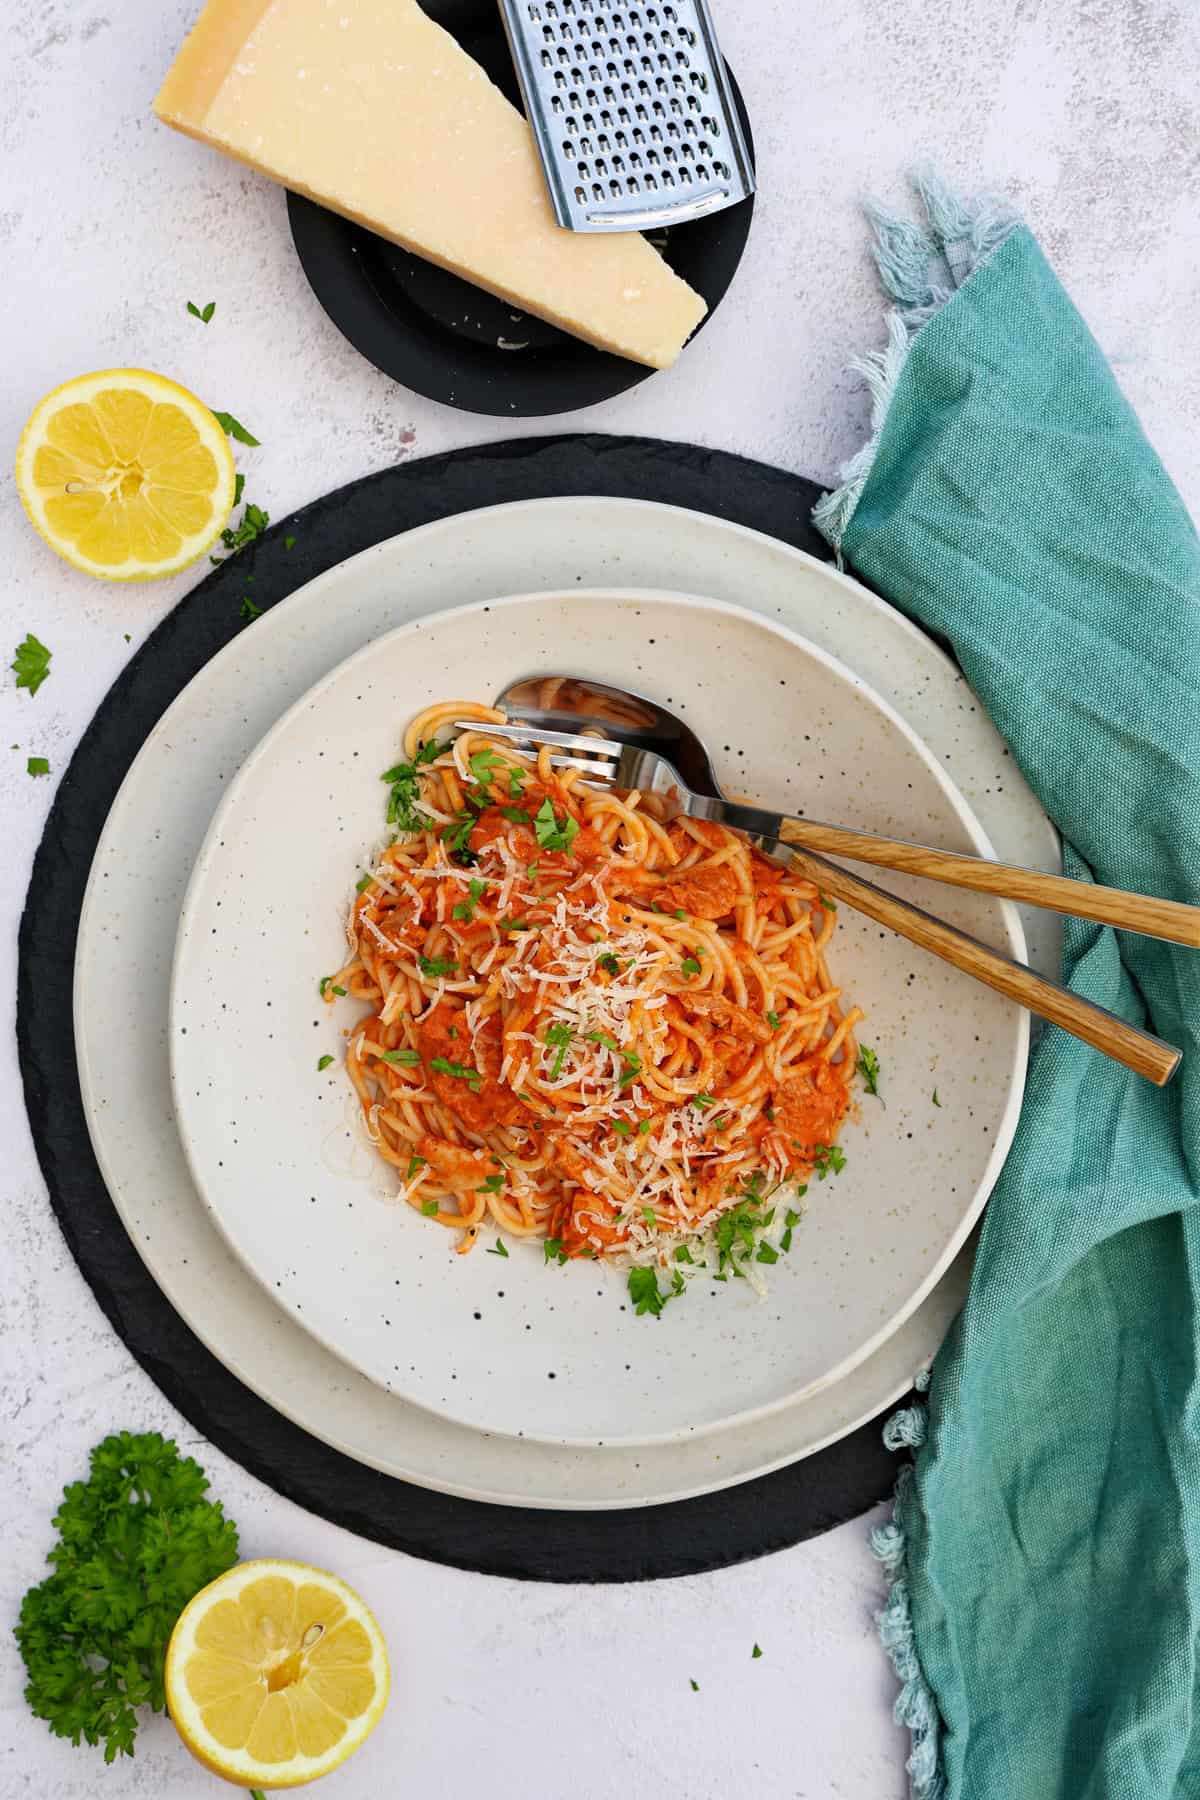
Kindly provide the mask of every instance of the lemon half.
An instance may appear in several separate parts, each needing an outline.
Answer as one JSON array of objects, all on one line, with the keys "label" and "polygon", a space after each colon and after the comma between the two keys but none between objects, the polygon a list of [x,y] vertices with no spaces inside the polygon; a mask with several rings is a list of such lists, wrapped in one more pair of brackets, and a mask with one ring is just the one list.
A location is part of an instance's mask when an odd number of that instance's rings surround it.
[{"label": "lemon half", "polygon": [[32,525],[58,554],[87,573],[113,580],[147,580],[181,570],[209,549],[226,523],[234,503],[235,469],[227,439],[211,410],[187,390],[155,372],[119,368],[77,377],[48,393],[34,409],[19,442],[16,465],[17,487]]},{"label": "lemon half", "polygon": [[189,1750],[212,1771],[239,1785],[279,1789],[303,1784],[328,1773],[360,1746],[378,1721],[386,1705],[390,1677],[385,1643],[375,1620],[360,1598],[336,1576],[294,1561],[259,1560],[240,1564],[197,1593],[180,1616],[168,1645],[164,1676],[169,1713]]}]

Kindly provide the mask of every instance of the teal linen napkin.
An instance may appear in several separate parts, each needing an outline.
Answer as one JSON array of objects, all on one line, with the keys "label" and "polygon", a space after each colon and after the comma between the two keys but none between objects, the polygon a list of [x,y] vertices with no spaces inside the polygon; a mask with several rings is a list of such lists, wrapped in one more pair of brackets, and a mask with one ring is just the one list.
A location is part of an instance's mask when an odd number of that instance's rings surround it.
[{"label": "teal linen napkin", "polygon": [[[1069,921],[1063,975],[1072,988],[1182,1047],[1185,1061],[1173,1085],[1158,1091],[1055,1028],[1034,1049],[1017,1138],[988,1207],[967,1304],[935,1362],[927,1403],[896,1420],[893,1437],[919,1446],[876,1549],[897,1576],[880,1627],[904,1683],[896,1711],[914,1733],[910,1769],[917,1794],[967,1800],[1160,1800],[1200,1794],[1196,1648],[1200,1583],[1200,1445],[1197,1414],[1200,1272],[1200,953]],[[896,301],[888,350],[863,364],[875,389],[876,435],[816,517],[851,566],[903,610],[946,639],[1064,840],[1067,873],[1183,900],[1200,901],[1200,541],[1092,337],[1024,225],[990,206],[967,208],[926,179],[927,232],[875,212],[881,275]]]}]

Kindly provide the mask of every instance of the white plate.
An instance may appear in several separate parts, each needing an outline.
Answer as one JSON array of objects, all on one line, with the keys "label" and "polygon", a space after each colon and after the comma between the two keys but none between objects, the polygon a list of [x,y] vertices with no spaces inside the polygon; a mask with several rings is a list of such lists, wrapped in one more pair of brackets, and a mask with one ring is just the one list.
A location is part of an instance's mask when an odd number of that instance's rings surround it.
[{"label": "white plate", "polygon": [[[721,786],[769,806],[806,808],[872,831],[991,854],[984,830],[909,725],[844,665],[776,623],[724,602],[638,590],[580,590],[494,599],[413,622],[367,646],[318,683],[264,736],[217,809],[184,902],[172,990],[171,1060],[177,1120],[196,1183],[242,1263],[322,1342],[386,1388],[476,1429],[579,1444],[643,1443],[717,1427],[785,1404],[849,1371],[905,1319],[953,1259],[983,1206],[1015,1130],[1028,1040],[1027,1014],[844,907],[831,961],[835,981],[869,1013],[864,1031],[885,1069],[886,1106],[870,1099],[842,1131],[846,1172],[809,1187],[809,1205],[790,1254],[771,1269],[768,1294],[700,1277],[658,1320],[634,1315],[621,1273],[583,1263],[547,1266],[538,1243],[513,1241],[498,1302],[495,1261],[484,1250],[458,1257],[451,1236],[397,1199],[399,1182],[346,1134],[347,1080],[336,1067],[320,1077],[318,1056],[341,1048],[335,1011],[319,1005],[316,982],[343,959],[345,908],[382,832],[386,797],[378,774],[397,760],[404,724],[434,697],[488,700],[519,677],[558,670],[640,689],[693,721],[710,746]],[[944,916],[1020,958],[1025,946],[1016,910],[990,897],[946,891],[938,900]]]},{"label": "white plate", "polygon": [[[970,1248],[900,1330],[841,1383],[766,1418],[713,1435],[638,1450],[581,1451],[476,1434],[395,1398],[338,1361],[278,1308],[230,1255],[190,1182],[174,1122],[166,1070],[167,994],[179,908],[198,849],[228,776],[284,708],[358,643],[413,616],[520,586],[554,588],[582,579],[689,585],[783,618],[850,662],[920,726],[985,823],[1001,856],[1048,869],[1060,866],[1056,836],[961,676],[930,640],[870,593],[775,540],[704,515],[650,503],[599,498],[524,502],[454,517],[385,542],[318,579],[244,633],[197,676],[167,711],[130,770],[110,813],[95,858],[77,944],[74,1015],[82,1085],[92,1139],[109,1190],[138,1251],[167,1297],[210,1350],[268,1404],[341,1452],[395,1477],[468,1498],[534,1507],[585,1509],[633,1507],[682,1499],[753,1478],[819,1450],[889,1406],[935,1352],[966,1291]],[[1031,961],[1046,973],[1058,972],[1058,937],[1051,916],[1024,914]]]}]

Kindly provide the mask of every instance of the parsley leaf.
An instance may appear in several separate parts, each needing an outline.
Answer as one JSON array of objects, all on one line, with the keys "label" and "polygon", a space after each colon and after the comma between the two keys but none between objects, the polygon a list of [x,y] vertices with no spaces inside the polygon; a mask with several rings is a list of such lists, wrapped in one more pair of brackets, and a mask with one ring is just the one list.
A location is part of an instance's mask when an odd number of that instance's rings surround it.
[{"label": "parsley leaf", "polygon": [[260,617],[264,609],[255,605],[248,595],[242,598],[240,609],[240,616],[245,623],[249,623]]},{"label": "parsley leaf", "polygon": [[689,1678],[691,1690],[697,1692],[700,1691],[698,1682],[693,1678]]},{"label": "parsley leaf", "polygon": [[497,1192],[502,1191],[505,1181],[504,1174],[497,1173],[487,1176],[478,1191],[483,1192]]},{"label": "parsley leaf", "polygon": [[[269,525],[269,514],[254,503],[246,503],[241,520],[236,527],[226,527],[221,534],[221,541],[226,549],[235,554],[262,535]],[[240,491],[235,500],[240,499]]]},{"label": "parsley leaf", "polygon": [[618,1086],[622,1090],[633,1082],[642,1067],[640,1058],[635,1053],[621,1052],[623,1067]]},{"label": "parsley leaf", "polygon": [[583,1034],[586,1041],[595,1043],[612,1052],[617,1052],[619,1047],[616,1041],[610,1035],[600,1031]]},{"label": "parsley leaf", "polygon": [[764,1240],[759,1243],[756,1254],[756,1261],[763,1264],[775,1264],[778,1260],[778,1253],[774,1247]]},{"label": "parsley leaf", "polygon": [[837,908],[836,902],[824,893],[820,893],[818,897],[820,906],[827,912],[835,912]]},{"label": "parsley leaf", "polygon": [[701,963],[693,956],[689,955],[682,960],[682,972],[686,977],[698,976],[701,972]]},{"label": "parsley leaf", "polygon": [[544,1039],[547,1045],[557,1047],[557,1053],[550,1074],[551,1081],[558,1079],[571,1041],[572,1033],[570,1027],[562,1023],[554,1023],[547,1028]]},{"label": "parsley leaf", "polygon": [[483,1077],[481,1071],[441,1057],[432,1058],[429,1066],[434,1073],[443,1074],[449,1077],[467,1081],[473,1092],[478,1092]]},{"label": "parsley leaf", "polygon": [[544,1264],[556,1262],[560,1265],[565,1264],[568,1258],[561,1239],[547,1237],[544,1241]]},{"label": "parsley leaf", "polygon": [[880,1072],[880,1063],[876,1052],[871,1048],[864,1045],[860,1047],[857,1065],[858,1071],[863,1077],[867,1093],[878,1098],[878,1079]]},{"label": "parsley leaf", "polygon": [[561,824],[557,817],[551,800],[548,795],[534,817],[534,830],[539,847],[552,852],[561,852],[568,855],[572,854],[572,846],[580,828],[570,813],[565,813]]},{"label": "parsley leaf", "polygon": [[317,1071],[320,1072],[332,1064],[335,1060],[332,1054],[327,1053],[319,1058],[317,1065]]},{"label": "parsley leaf", "polygon": [[410,1158],[405,1178],[407,1182],[411,1182],[422,1167],[427,1166],[426,1159],[414,1153]]},{"label": "parsley leaf", "polygon": [[442,830],[442,839],[449,852],[457,856],[460,862],[467,863],[468,858],[474,861],[474,854],[469,847],[469,839],[477,821],[478,815],[474,810],[467,808],[459,812],[452,823]]},{"label": "parsley leaf", "polygon": [[238,1533],[219,1503],[205,1498],[209,1484],[200,1466],[156,1433],[107,1437],[91,1451],[89,1479],[69,1484],[54,1520],[61,1537],[49,1556],[54,1572],[25,1594],[15,1634],[28,1676],[25,1694],[34,1712],[59,1736],[104,1747],[106,1761],[133,1754],[139,1705],[164,1711],[163,1668],[167,1642],[178,1615],[196,1592],[237,1563]]},{"label": "parsley leaf", "polygon": [[210,300],[206,306],[197,306],[195,300],[189,300],[186,307],[194,319],[199,319],[202,325],[206,325],[218,308],[215,300]]},{"label": "parsley leaf", "polygon": [[674,1252],[674,1260],[678,1263],[683,1263],[692,1264],[693,1260],[687,1245],[679,1245]]},{"label": "parsley leaf", "polygon": [[421,1211],[424,1216],[431,1217],[436,1217],[441,1209],[437,1199],[431,1199],[422,1203]]},{"label": "parsley leaf", "polygon": [[49,664],[53,653],[30,632],[16,649],[14,661],[10,666],[17,676],[16,688],[27,688],[32,698],[50,673]]},{"label": "parsley leaf", "polygon": [[417,961],[420,972],[429,979],[437,979],[455,973],[458,967],[457,961],[444,958],[432,958],[419,954]]},{"label": "parsley leaf", "polygon": [[508,1258],[509,1254],[502,1239],[498,1237],[494,1247],[490,1247],[486,1253],[505,1258]]},{"label": "parsley leaf", "polygon": [[504,805],[501,810],[503,816],[510,821],[522,825],[529,824],[528,814],[519,808]]},{"label": "parsley leaf", "polygon": [[699,1093],[692,1097],[692,1104],[702,1111],[706,1110],[715,1103],[713,1096],[705,1093]]},{"label": "parsley leaf", "polygon": [[214,410],[213,415],[226,435],[245,445],[253,447],[259,446],[260,441],[229,412]]},{"label": "parsley leaf", "polygon": [[648,1135],[652,1128],[652,1121],[648,1118],[639,1121],[637,1129],[639,1135]]},{"label": "parsley leaf", "polygon": [[[509,789],[510,798],[517,799],[521,797],[523,785],[527,777],[527,772],[522,768],[515,766],[511,766],[508,771]],[[527,816],[523,814],[523,819]]]},{"label": "parsley leaf", "polygon": [[364,874],[356,884],[356,892],[360,895],[364,893],[372,884],[373,878],[372,874]]},{"label": "parsley leaf", "polygon": [[757,1643],[755,1643],[752,1650],[752,1659],[758,1659],[763,1656],[763,1652]]},{"label": "parsley leaf", "polygon": [[395,1050],[380,1052],[380,1060],[395,1066],[411,1067],[418,1066],[421,1062],[420,1053],[414,1049],[403,1047]]},{"label": "parsley leaf", "polygon": [[484,882],[472,879],[469,884],[467,900],[456,904],[452,909],[452,919],[468,923],[473,921],[476,905],[486,891]]},{"label": "parsley leaf", "polygon": [[50,765],[46,757],[29,757],[27,761],[27,774],[32,777],[49,775]]},{"label": "parsley leaf", "polygon": [[772,1010],[766,1013],[766,1018],[771,1030],[774,1032],[779,1030],[781,1026],[781,1021],[778,1013]]},{"label": "parsley leaf", "polygon": [[937,1089],[935,1088],[932,1095],[932,1101],[934,1105],[940,1108],[942,1104],[939,1098]]},{"label": "parsley leaf", "polygon": [[824,1181],[828,1173],[839,1174],[846,1165],[846,1157],[838,1145],[814,1145],[813,1150],[813,1159],[819,1180]]},{"label": "parsley leaf", "polygon": [[620,964],[615,954],[608,952],[599,956],[597,960],[597,966],[614,977],[620,974]]},{"label": "parsley leaf", "polygon": [[284,547],[286,551],[290,551],[295,545],[297,540],[295,536],[290,534],[284,536]]},{"label": "parsley leaf", "polygon": [[682,1278],[676,1270],[676,1284],[666,1293],[659,1289],[656,1272],[653,1268],[637,1266],[631,1269],[628,1278],[628,1291],[638,1317],[647,1314],[659,1318],[666,1303],[685,1288]]},{"label": "parsley leaf", "polygon": [[618,1135],[624,1138],[630,1137],[633,1133],[633,1128],[627,1121],[620,1119],[614,1119],[612,1122],[612,1129]]}]

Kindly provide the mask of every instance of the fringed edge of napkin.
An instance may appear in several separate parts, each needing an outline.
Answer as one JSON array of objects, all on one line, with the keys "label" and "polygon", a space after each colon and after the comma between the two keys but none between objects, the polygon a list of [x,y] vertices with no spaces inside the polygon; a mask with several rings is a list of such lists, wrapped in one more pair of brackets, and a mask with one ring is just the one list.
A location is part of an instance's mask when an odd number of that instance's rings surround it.
[{"label": "fringed edge of napkin", "polygon": [[[910,1748],[906,1766],[916,1800],[943,1800],[947,1787],[940,1759],[941,1724],[936,1699],[924,1675],[915,1646],[907,1579],[907,1532],[905,1518],[913,1477],[912,1466],[904,1467],[897,1478],[891,1520],[871,1533],[870,1550],[892,1579],[885,1606],[875,1615],[879,1637],[901,1686],[892,1710],[895,1721],[909,1730]],[[920,1405],[899,1409],[888,1419],[883,1432],[884,1444],[894,1452],[919,1449],[926,1439],[927,1407]],[[919,1392],[927,1391],[931,1379],[929,1369],[919,1373],[914,1384]]]},{"label": "fringed edge of napkin", "polygon": [[[871,202],[865,208],[875,235],[874,253],[882,285],[896,303],[887,315],[888,341],[883,349],[856,358],[849,367],[864,377],[871,396],[871,432],[865,444],[840,470],[840,485],[824,495],[813,510],[813,522],[841,556],[841,546],[872,469],[891,403],[916,337],[977,271],[991,259],[1023,221],[1007,201],[986,196],[967,201],[952,192],[930,169],[921,167],[910,175],[926,217],[926,227]],[[910,1752],[906,1766],[916,1800],[944,1800],[947,1788],[940,1751],[941,1723],[937,1702],[923,1672],[915,1644],[908,1585],[907,1509],[914,1504],[912,1467],[904,1467],[897,1478],[891,1521],[871,1533],[871,1550],[891,1578],[886,1603],[876,1617],[880,1639],[901,1685],[893,1715],[910,1733]],[[884,1442],[892,1451],[919,1450],[927,1434],[927,1407],[918,1404],[895,1412],[884,1427]],[[930,1372],[925,1370],[914,1383],[922,1394],[929,1388]]]},{"label": "fringed edge of napkin", "polygon": [[840,554],[842,543],[874,463],[889,408],[915,338],[977,270],[986,264],[1023,220],[1007,201],[983,195],[969,202],[954,194],[930,169],[919,168],[910,175],[927,219],[927,228],[869,201],[865,209],[875,235],[874,255],[883,287],[897,303],[887,316],[887,347],[855,358],[848,367],[864,377],[872,402],[870,436],[860,450],[840,469],[840,484],[822,497],[813,510],[813,522]]}]

